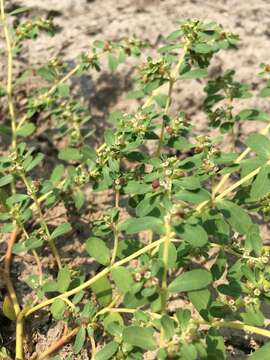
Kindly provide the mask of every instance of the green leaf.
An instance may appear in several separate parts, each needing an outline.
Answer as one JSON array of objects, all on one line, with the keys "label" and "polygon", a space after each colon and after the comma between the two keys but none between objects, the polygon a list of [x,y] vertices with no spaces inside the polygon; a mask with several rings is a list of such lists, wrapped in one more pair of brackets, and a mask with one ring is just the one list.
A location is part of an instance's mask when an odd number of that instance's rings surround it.
[{"label": "green leaf", "polygon": [[208,237],[206,232],[203,227],[198,224],[194,225],[186,224],[184,226],[184,232],[180,234],[181,237],[188,242],[194,247],[202,247],[208,243]]},{"label": "green leaf", "polygon": [[57,278],[57,288],[59,292],[63,293],[68,290],[71,281],[71,277],[70,272],[68,269],[69,268],[64,267],[59,270]]},{"label": "green leaf", "polygon": [[144,96],[144,92],[140,90],[136,90],[128,92],[128,94],[127,98],[130,99],[135,99],[142,98]]},{"label": "green leaf", "polygon": [[136,215],[140,217],[142,217],[148,215],[160,202],[160,200],[158,196],[147,196],[137,205],[136,210]]},{"label": "green leaf", "polygon": [[28,250],[30,250],[38,248],[42,246],[43,244],[43,239],[40,237],[31,236],[30,238],[25,241],[25,244]]},{"label": "green leaf", "polygon": [[75,205],[76,209],[79,210],[81,209],[85,202],[85,195],[83,191],[79,190],[78,190],[73,193],[73,198]]},{"label": "green leaf", "polygon": [[270,342],[267,343],[253,353],[249,357],[248,359],[251,360],[269,360],[270,346]]},{"label": "green leaf", "polygon": [[204,269],[196,269],[184,273],[179,276],[173,281],[170,284],[168,288],[169,292],[175,293],[182,292],[187,292],[202,289],[207,287],[212,281],[212,276],[210,272]]},{"label": "green leaf", "polygon": [[117,57],[112,54],[109,54],[108,57],[108,64],[109,68],[111,71],[115,71],[117,68],[119,63],[118,62],[118,61]]},{"label": "green leaf", "polygon": [[13,176],[11,174],[7,174],[9,175],[6,175],[0,178],[0,187],[2,187],[12,182],[13,180]]},{"label": "green leaf", "polygon": [[212,52],[213,50],[212,46],[208,44],[204,43],[199,43],[201,44],[196,44],[194,48],[195,52],[203,54],[206,54]]},{"label": "green leaf", "polygon": [[54,300],[51,306],[51,310],[50,308],[53,317],[57,320],[61,320],[62,319],[64,315],[64,311],[66,307],[66,306],[65,302],[61,299],[60,300],[59,298]]},{"label": "green leaf", "polygon": [[189,326],[190,321],[191,317],[191,313],[190,310],[186,309],[185,309],[180,308],[176,309],[176,316],[180,327],[183,332],[185,332]]},{"label": "green leaf", "polygon": [[29,195],[25,194],[15,194],[11,196],[6,200],[7,205],[11,207],[15,204],[18,203],[20,203],[27,199],[29,199]]},{"label": "green leaf", "polygon": [[164,226],[162,220],[159,219],[151,216],[145,216],[147,217],[137,218],[130,218],[126,220],[122,223],[120,224],[119,229],[120,231],[124,231],[128,234],[133,234],[146,230],[151,230],[159,234],[163,234],[164,232]]},{"label": "green leaf", "polygon": [[30,8],[26,7],[20,7],[14,10],[7,15],[11,16],[14,16],[21,13],[30,11]]},{"label": "green leaf", "polygon": [[260,96],[263,97],[269,97],[270,95],[270,87],[266,87],[262,89],[260,93]]},{"label": "green leaf", "polygon": [[130,326],[125,328],[123,331],[123,341],[131,345],[141,348],[145,350],[152,350],[156,349],[156,343],[153,336],[154,332],[155,331],[151,328],[144,328],[134,325],[135,326]]},{"label": "green leaf", "polygon": [[[12,321],[15,321],[16,319],[16,314],[14,310],[13,302],[11,301],[9,296],[5,296],[4,299],[2,307],[3,314],[9,319]],[[0,355],[1,357],[1,352]]]},{"label": "green leaf", "polygon": [[70,94],[70,88],[68,84],[59,84],[57,87],[57,94],[62,97],[68,97]]},{"label": "green leaf", "polygon": [[50,177],[50,179],[54,185],[55,185],[60,182],[61,179],[64,173],[65,169],[64,165],[62,164],[60,164],[56,166],[53,171]]},{"label": "green leaf", "polygon": [[187,176],[189,177],[184,177],[173,181],[174,184],[178,187],[182,187],[183,189],[190,190],[197,190],[201,188],[201,183],[198,177],[192,176]]},{"label": "green leaf", "polygon": [[222,335],[216,329],[212,328],[210,328],[207,333],[206,341],[207,347],[208,358],[210,359],[214,359],[225,360],[226,358],[226,352],[225,348],[224,339]]},{"label": "green leaf", "polygon": [[245,324],[255,326],[263,326],[264,324],[264,319],[265,319],[263,314],[260,310],[258,306],[259,305],[254,305],[250,304],[252,305],[246,306],[246,312],[240,314],[242,319]]},{"label": "green leaf", "polygon": [[190,344],[183,344],[180,350],[181,360],[197,360],[198,358],[197,350],[195,346],[196,345]]},{"label": "green leaf", "polygon": [[155,96],[154,95],[154,99],[158,105],[162,108],[165,108],[168,100],[168,95],[164,94],[160,94]]},{"label": "green leaf", "polygon": [[16,224],[12,223],[7,223],[5,224],[0,226],[0,233],[8,233],[12,231],[16,228]]},{"label": "green leaf", "polygon": [[43,160],[44,156],[44,154],[40,153],[38,153],[36,157],[35,157],[33,161],[32,160],[28,166],[27,166],[25,170],[27,171],[25,172],[28,172],[34,168],[36,166]]},{"label": "green leaf", "polygon": [[151,189],[151,185],[147,184],[137,181],[130,181],[127,185],[124,190],[126,194],[144,194],[150,191]]},{"label": "green leaf", "polygon": [[8,135],[11,135],[11,131],[10,127],[4,125],[0,125],[0,134],[6,135],[10,136]]},{"label": "green leaf", "polygon": [[251,148],[258,156],[264,159],[270,159],[270,140],[265,136],[261,134],[257,133],[256,133],[249,136],[246,142],[247,146]]},{"label": "green leaf", "polygon": [[266,165],[261,168],[261,169],[253,183],[252,183],[250,195],[252,201],[260,200],[262,198],[269,193],[270,193],[270,165]]},{"label": "green leaf", "polygon": [[173,319],[172,319],[167,315],[163,315],[161,319],[161,325],[164,331],[164,332],[166,339],[171,340],[175,332],[175,323]]},{"label": "green leaf", "polygon": [[217,207],[222,213],[224,217],[233,228],[236,231],[241,234],[246,234],[248,233],[251,226],[252,226],[252,222],[248,214],[238,205],[232,202],[227,200],[222,200],[224,201],[217,202]]},{"label": "green leaf", "polygon": [[118,267],[113,269],[111,273],[113,281],[117,284],[116,285],[120,291],[124,294],[129,291],[131,287],[134,283],[133,279],[129,270],[126,268],[122,266],[120,266]]},{"label": "green leaf", "polygon": [[91,256],[99,263],[105,266],[109,264],[110,262],[110,251],[104,241],[99,238],[95,237],[90,237],[86,242],[86,249],[90,256]]},{"label": "green leaf", "polygon": [[106,306],[111,302],[112,298],[112,289],[111,284],[107,277],[105,276],[95,282],[91,287],[93,292],[96,294],[97,300],[101,306],[105,307]]},{"label": "green leaf", "polygon": [[23,125],[16,130],[16,134],[19,136],[25,137],[29,136],[34,132],[36,128],[34,124],[32,123],[27,123]]},{"label": "green leaf", "polygon": [[82,155],[78,149],[74,148],[67,148],[60,150],[58,157],[61,160],[67,160],[65,161],[71,160],[75,160],[73,161],[80,160],[82,157]]},{"label": "green leaf", "polygon": [[189,299],[195,308],[203,318],[207,320],[208,318],[208,308],[211,302],[211,294],[209,290],[207,289],[201,289],[203,290],[192,291],[188,293],[188,295]]},{"label": "green leaf", "polygon": [[194,204],[198,204],[204,201],[207,201],[211,199],[211,197],[210,193],[206,190],[202,188],[203,189],[201,189],[194,191],[182,190],[178,192],[175,194],[175,198],[178,200],[186,201]]},{"label": "green leaf", "polygon": [[269,115],[266,113],[258,109],[252,108],[250,109],[245,109],[239,112],[235,117],[237,121],[242,120],[252,120],[265,121],[269,121]]},{"label": "green leaf", "polygon": [[50,67],[46,66],[44,66],[37,70],[37,74],[45,80],[50,82],[53,81],[54,81],[56,75],[54,71]]},{"label": "green leaf", "polygon": [[204,78],[208,76],[208,72],[207,69],[202,69],[198,68],[200,69],[194,69],[187,72],[186,72],[179,77],[179,79],[183,80],[188,79],[193,79]]},{"label": "green leaf", "polygon": [[65,223],[58,225],[56,229],[52,232],[51,237],[54,239],[58,237],[63,235],[72,230],[72,228],[70,224],[71,223]]},{"label": "green leaf", "polygon": [[167,39],[170,40],[175,40],[181,38],[183,35],[183,30],[181,29],[174,31],[167,36]]},{"label": "green leaf", "polygon": [[75,341],[73,346],[73,350],[75,354],[78,354],[82,349],[84,345],[86,337],[86,331],[85,327],[80,327],[80,329],[76,336]]},{"label": "green leaf", "polygon": [[261,255],[263,245],[263,241],[260,234],[260,229],[258,225],[257,224],[253,224],[249,229],[249,230],[246,236],[245,244],[245,248],[249,251],[256,251],[254,252],[258,255]]},{"label": "green leaf", "polygon": [[124,323],[122,316],[118,313],[112,313],[114,312],[107,314],[103,321],[104,327],[105,330],[108,331],[112,323],[116,323],[122,326]]},{"label": "green leaf", "polygon": [[119,344],[117,342],[113,341],[112,341],[107,344],[100,350],[97,352],[93,360],[108,360],[112,358],[114,356],[118,349]]}]

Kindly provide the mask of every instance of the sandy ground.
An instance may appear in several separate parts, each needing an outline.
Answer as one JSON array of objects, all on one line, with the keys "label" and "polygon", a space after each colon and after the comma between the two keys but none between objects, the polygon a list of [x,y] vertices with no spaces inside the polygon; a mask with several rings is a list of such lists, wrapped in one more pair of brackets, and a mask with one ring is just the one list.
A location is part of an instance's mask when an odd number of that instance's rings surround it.
[{"label": "sandy ground", "polygon": [[[94,40],[99,39],[115,40],[134,35],[148,41],[154,46],[161,46],[165,41],[165,36],[176,29],[178,21],[189,18],[194,18],[214,20],[223,25],[225,29],[238,33],[242,39],[238,51],[223,52],[216,56],[210,70],[210,76],[216,76],[226,69],[233,67],[236,71],[238,80],[250,83],[255,93],[260,89],[261,81],[258,77],[259,64],[270,62],[269,40],[270,36],[270,0],[164,0],[62,0],[16,0],[13,5],[31,6],[33,15],[54,16],[58,30],[56,36],[52,38],[41,36],[37,42],[30,42],[23,56],[22,61],[16,64],[17,70],[22,70],[27,63],[35,66],[40,65],[55,56],[61,56],[72,66],[81,52],[89,49]],[[109,112],[116,109],[129,110],[137,105],[126,100],[126,92],[130,87],[132,75],[128,66],[122,65],[116,73],[112,75],[107,71],[89,76],[84,76],[74,81],[74,85],[87,103],[91,104],[93,115],[97,120],[105,123]],[[179,85],[175,94],[177,101],[174,111],[181,109],[187,111],[196,125],[197,131],[207,131],[205,124],[205,118],[201,110],[201,106],[203,99],[203,83],[192,81],[185,86]],[[58,335],[62,330],[58,325],[52,326],[46,316],[42,325],[43,333],[38,335],[36,349],[40,351],[49,345]],[[266,111],[270,111],[270,103],[259,99],[252,99],[248,104],[253,106],[260,107]],[[232,358],[242,359],[246,358],[242,351],[233,346],[235,354]],[[243,131],[244,135],[254,129],[254,124],[247,124]],[[14,273],[24,271],[17,260],[14,265]],[[72,256],[73,243],[66,248],[68,256]],[[248,105],[239,103],[237,109]],[[63,359],[68,352],[68,346],[63,354]],[[241,344],[242,338],[236,341]],[[95,205],[100,207],[100,201]],[[44,320],[39,320],[37,326]]]}]

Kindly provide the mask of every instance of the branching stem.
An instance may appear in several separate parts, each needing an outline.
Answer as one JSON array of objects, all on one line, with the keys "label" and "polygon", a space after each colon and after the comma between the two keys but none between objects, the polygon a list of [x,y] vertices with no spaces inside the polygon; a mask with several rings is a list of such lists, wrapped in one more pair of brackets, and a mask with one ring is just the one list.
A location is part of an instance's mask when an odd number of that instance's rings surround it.
[{"label": "branching stem", "polygon": [[40,224],[47,237],[48,243],[50,247],[55,259],[59,269],[62,267],[61,263],[61,259],[59,255],[58,251],[55,245],[54,240],[51,235],[50,233],[47,225],[39,202],[37,197],[24,173],[21,173],[20,176],[22,180],[26,187],[29,194],[32,199],[39,214],[40,220]]}]

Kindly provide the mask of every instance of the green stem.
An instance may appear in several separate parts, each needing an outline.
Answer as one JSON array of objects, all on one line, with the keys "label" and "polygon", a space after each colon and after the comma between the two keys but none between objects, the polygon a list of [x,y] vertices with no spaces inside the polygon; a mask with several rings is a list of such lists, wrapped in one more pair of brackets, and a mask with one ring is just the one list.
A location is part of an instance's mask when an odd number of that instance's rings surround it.
[{"label": "green stem", "polygon": [[21,173],[20,176],[24,183],[30,196],[32,199],[39,214],[40,220],[40,224],[47,237],[48,243],[50,247],[55,259],[59,269],[62,267],[61,260],[57,249],[54,242],[53,238],[52,238],[45,220],[39,203],[38,199],[36,195],[32,189],[30,184],[24,173]]},{"label": "green stem", "polygon": [[246,332],[256,333],[256,334],[264,336],[270,338],[270,330],[260,328],[253,326],[248,325],[241,323],[229,321],[216,321],[212,323],[211,322],[211,326],[218,327],[225,327],[229,328],[242,330]]},{"label": "green stem", "polygon": [[[111,265],[113,265],[116,259],[118,247],[119,239],[118,223],[114,224],[113,225],[114,243],[113,248],[111,260]],[[119,208],[120,195],[119,190],[115,189],[115,207],[118,208]]]},{"label": "green stem", "polygon": [[157,247],[165,241],[165,237],[164,237],[146,246],[127,257],[116,262],[111,266],[105,268],[99,273],[82,284],[62,294],[44,301],[31,308],[28,308],[21,311],[24,317],[27,317],[33,313],[53,303],[56,299],[67,298],[78,293],[79,292],[89,287],[97,281],[112,271],[112,269],[116,268],[119,266],[123,265],[145,253],[152,249]]},{"label": "green stem", "polygon": [[[168,95],[164,112],[164,115],[167,115],[171,102],[172,90],[173,90],[174,80],[172,79],[170,79],[169,86]],[[165,127],[165,120],[163,116],[161,131],[159,139],[158,146],[156,154],[156,157],[158,157],[160,156],[160,152],[163,144],[164,133]]]},{"label": "green stem", "polygon": [[168,214],[165,220],[165,225],[166,233],[163,250],[163,270],[161,288],[161,311],[162,313],[166,313],[167,303],[167,296],[168,298],[167,289],[167,279],[168,269],[169,251],[169,247],[171,239],[171,216],[169,215]]},{"label": "green stem", "polygon": [[114,225],[114,231],[113,229],[114,237],[114,244],[112,254],[111,261],[111,265],[113,265],[116,259],[117,252],[118,248],[119,240],[119,233],[117,227],[117,225]]},{"label": "green stem", "polygon": [[[225,174],[217,185],[213,190],[213,195],[212,193],[213,199],[219,191],[225,184],[229,178],[230,176],[230,174]],[[237,158],[234,163],[239,163],[248,155],[251,150],[250,148],[246,148]],[[270,124],[269,124],[260,132],[262,135],[266,135],[270,128]]]},{"label": "green stem", "polygon": [[[220,194],[213,199],[211,200],[207,200],[201,203],[197,206],[195,210],[198,212],[199,212],[212,201],[219,201],[231,193],[246,182],[253,178],[254,177],[258,174],[262,167],[258,167],[258,168],[254,170],[238,181],[236,182],[225,190]],[[270,161],[267,162],[269,165]]]},{"label": "green stem", "polygon": [[244,177],[243,178],[236,182],[225,190],[214,199],[217,201],[222,200],[223,198],[232,192],[240,186],[254,177],[258,174],[261,169],[261,167],[258,167],[258,168],[254,170]]},{"label": "green stem", "polygon": [[23,360],[24,358],[23,342],[24,330],[24,317],[23,310],[22,310],[17,317],[16,324],[16,360]]},{"label": "green stem", "polygon": [[0,6],[1,18],[3,25],[5,39],[6,43],[7,59],[7,83],[6,88],[8,104],[9,112],[11,120],[12,138],[12,148],[16,151],[17,146],[16,125],[16,118],[14,105],[13,100],[13,83],[12,85],[13,79],[13,58],[11,41],[8,27],[5,13],[4,4],[4,0],[0,0]]}]

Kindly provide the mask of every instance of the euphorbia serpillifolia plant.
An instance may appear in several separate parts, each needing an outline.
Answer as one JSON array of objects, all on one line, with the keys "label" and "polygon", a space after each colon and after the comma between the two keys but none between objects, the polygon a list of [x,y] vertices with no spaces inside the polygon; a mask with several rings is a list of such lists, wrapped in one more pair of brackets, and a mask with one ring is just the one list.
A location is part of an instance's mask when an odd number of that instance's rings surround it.
[{"label": "euphorbia serpillifolia plant", "polygon": [[[225,359],[227,355],[223,327],[262,336],[250,351],[252,360],[267,358],[270,344],[264,342],[269,336],[267,314],[270,301],[270,248],[263,243],[257,218],[266,219],[269,213],[270,177],[269,115],[256,108],[234,111],[234,102],[252,96],[249,86],[236,80],[232,69],[208,81],[208,67],[216,53],[237,48],[238,36],[225,30],[217,23],[192,20],[180,22],[176,31],[168,35],[168,44],[159,49],[157,55],[145,57],[141,54],[147,44],[135,38],[118,41],[97,41],[89,52],[81,55],[73,69],[61,59],[53,59],[38,69],[27,69],[41,78],[46,85],[33,90],[27,96],[26,101],[18,103],[16,86],[22,86],[25,74],[16,79],[13,75],[13,62],[24,49],[24,40],[37,38],[40,30],[53,34],[54,25],[51,19],[17,20],[15,28],[10,28],[8,18],[24,12],[23,8],[6,14],[1,0],[1,17],[7,52],[7,69],[6,86],[1,87],[2,104],[6,104],[0,131],[9,148],[3,149],[0,160],[1,230],[8,239],[3,273],[6,285],[6,294],[3,299],[3,313],[16,323],[16,359],[43,359],[54,354],[55,358],[63,345],[74,340],[72,359],[79,359],[81,351],[88,351],[88,356],[96,360],[119,359],[142,359],[149,355],[157,359]],[[131,113],[113,112],[109,119],[110,126],[104,131],[104,142],[96,144],[87,107],[80,103],[70,85],[70,78],[92,71],[101,71],[104,57],[108,59],[109,70],[114,71],[129,56],[145,58],[137,68],[136,84],[127,97],[141,99],[137,110]],[[64,220],[57,227],[50,224],[47,216],[57,205],[72,206],[76,216],[83,217],[87,207],[85,189],[90,186],[93,193],[111,191],[114,195],[114,203],[102,216],[88,225],[91,235],[85,242],[85,251],[99,266],[94,274],[86,273],[79,268],[72,268],[59,247],[59,240],[70,237],[74,225]],[[213,127],[221,133],[215,138],[203,134],[195,135],[194,122],[184,111],[172,111],[173,91],[176,83],[183,87],[190,79],[203,79],[206,96],[201,102],[209,120],[209,131]],[[61,338],[41,354],[24,354],[24,342],[31,342],[31,334],[24,331],[25,322],[31,323],[41,310],[50,312],[54,320],[64,322],[65,330]],[[60,143],[56,139],[65,138],[66,147],[59,148],[51,175],[41,171],[47,156],[32,146],[40,119],[45,117],[56,132],[55,147]],[[26,303],[16,295],[16,285],[10,276],[11,256],[27,253],[34,255],[38,276],[30,273],[26,282],[34,295]],[[245,149],[241,154],[232,142],[231,152],[224,152],[222,143],[233,141],[231,134],[240,122],[261,121],[267,125],[260,133],[253,133],[244,141]],[[43,262],[44,248],[49,248],[53,255],[56,272],[52,273]],[[261,75],[269,77],[270,67],[263,63]],[[268,83],[260,94],[265,97],[270,96]],[[174,108],[181,108],[181,100],[177,99]]]}]

